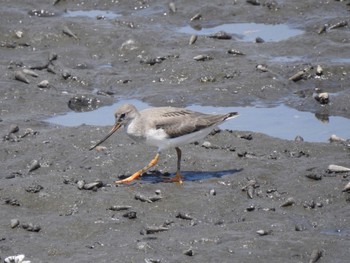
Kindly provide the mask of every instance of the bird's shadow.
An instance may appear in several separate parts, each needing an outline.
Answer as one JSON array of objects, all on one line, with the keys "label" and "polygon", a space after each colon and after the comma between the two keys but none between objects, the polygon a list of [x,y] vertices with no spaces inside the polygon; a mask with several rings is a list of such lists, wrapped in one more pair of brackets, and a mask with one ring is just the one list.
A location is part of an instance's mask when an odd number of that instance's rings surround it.
[{"label": "bird's shadow", "polygon": [[[196,181],[205,180],[213,178],[220,178],[224,176],[231,175],[242,171],[244,169],[242,168],[240,169],[233,169],[217,171],[182,171],[181,173],[183,177],[183,182],[190,181]],[[158,170],[154,170],[143,174],[141,178],[140,176],[141,181],[145,182],[154,183],[166,182],[170,179],[176,175],[172,173],[162,173]]]}]

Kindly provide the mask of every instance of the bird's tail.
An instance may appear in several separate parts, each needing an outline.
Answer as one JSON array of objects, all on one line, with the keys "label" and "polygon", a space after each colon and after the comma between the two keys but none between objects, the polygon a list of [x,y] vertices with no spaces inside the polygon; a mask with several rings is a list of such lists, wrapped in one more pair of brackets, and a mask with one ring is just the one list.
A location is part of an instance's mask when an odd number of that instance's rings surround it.
[{"label": "bird's tail", "polygon": [[229,112],[231,113],[227,113],[224,119],[225,120],[234,118],[239,116],[239,113],[237,112]]}]

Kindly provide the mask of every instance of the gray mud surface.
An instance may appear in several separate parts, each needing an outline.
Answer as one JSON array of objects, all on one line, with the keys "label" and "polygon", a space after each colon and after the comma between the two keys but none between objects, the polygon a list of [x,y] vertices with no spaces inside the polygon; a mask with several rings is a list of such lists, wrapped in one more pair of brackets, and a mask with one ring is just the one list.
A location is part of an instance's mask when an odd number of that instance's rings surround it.
[{"label": "gray mud surface", "polygon": [[[268,107],[282,103],[299,110],[312,112],[319,116],[342,116],[350,119],[349,103],[350,99],[350,34],[348,26],[330,28],[334,25],[349,20],[349,1],[262,1],[258,6],[242,1],[175,1],[176,13],[170,11],[168,1],[57,1],[34,1],[2,0],[0,12],[0,86],[0,130],[1,136],[0,169],[0,258],[24,253],[30,262],[349,262],[350,232],[350,194],[342,191],[349,180],[350,172],[336,173],[327,171],[330,164],[350,167],[348,142],[316,143],[283,140],[248,131],[223,131],[207,136],[205,145],[201,142],[182,147],[185,184],[165,183],[160,178],[173,175],[176,165],[176,151],[164,152],[157,166],[131,185],[114,186],[112,181],[131,174],[149,162],[155,153],[155,149],[135,143],[120,131],[106,142],[104,151],[87,151],[92,144],[106,134],[109,128],[84,125],[77,127],[56,126],[43,121],[51,116],[68,112],[68,101],[76,95],[98,99],[99,106],[108,105],[120,99],[139,99],[153,106],[184,106],[195,104],[218,106],[249,106],[258,103]],[[229,40],[215,39],[199,35],[194,45],[189,45],[190,34],[178,33],[186,25],[210,27],[227,23],[251,23],[284,24],[305,32],[282,41],[259,43],[243,41],[235,35]],[[114,17],[68,16],[69,12],[101,10]],[[321,91],[330,93],[330,104],[322,105],[314,99],[314,94]],[[29,84],[15,79],[16,72],[31,68],[38,76],[24,75]],[[91,190],[78,189],[83,179],[86,183],[99,182]],[[305,68],[302,78],[295,82],[287,79]],[[208,55],[212,60],[194,61],[196,55]],[[48,79],[49,86],[41,89],[36,84]],[[227,54],[230,49],[241,51],[246,55]],[[197,12],[203,17],[199,20],[189,21]],[[316,75],[317,64],[323,67],[322,75]],[[19,225],[11,227],[11,219],[19,219]],[[293,198],[289,206],[282,206],[289,198]],[[263,65],[267,70],[257,70],[257,65]],[[326,24],[326,32],[317,33]],[[11,130],[16,124],[20,130]]]}]

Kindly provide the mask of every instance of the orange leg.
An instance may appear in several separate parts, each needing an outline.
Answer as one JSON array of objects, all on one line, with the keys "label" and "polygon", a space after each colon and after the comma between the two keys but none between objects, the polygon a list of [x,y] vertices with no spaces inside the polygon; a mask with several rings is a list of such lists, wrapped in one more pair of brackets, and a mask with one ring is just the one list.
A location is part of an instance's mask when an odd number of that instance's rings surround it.
[{"label": "orange leg", "polygon": [[115,181],[115,184],[122,184],[129,183],[139,177],[148,170],[152,167],[157,164],[160,155],[158,152],[155,157],[151,160],[149,164],[143,168],[132,175],[122,180]]},{"label": "orange leg", "polygon": [[176,175],[168,180],[171,182],[178,182],[180,184],[184,183],[183,182],[183,178],[180,171],[181,167],[181,153],[182,155],[180,148],[176,147],[175,149],[176,149],[178,159],[177,160],[177,168]]}]

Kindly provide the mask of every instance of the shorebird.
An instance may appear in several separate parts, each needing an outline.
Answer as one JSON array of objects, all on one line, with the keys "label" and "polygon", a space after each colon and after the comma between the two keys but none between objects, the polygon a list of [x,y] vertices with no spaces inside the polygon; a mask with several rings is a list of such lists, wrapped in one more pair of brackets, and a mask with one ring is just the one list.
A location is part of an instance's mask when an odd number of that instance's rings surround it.
[{"label": "shorebird", "polygon": [[152,167],[156,165],[163,150],[174,147],[177,154],[177,168],[176,175],[170,181],[182,183],[182,178],[180,170],[181,164],[181,151],[179,146],[202,139],[209,134],[212,130],[225,121],[238,116],[238,112],[232,112],[225,114],[206,114],[199,112],[189,110],[184,108],[166,107],[157,107],[145,109],[140,111],[132,104],[124,104],[115,111],[115,124],[105,137],[88,150],[92,150],[106,140],[123,125],[127,134],[136,141],[140,141],[148,145],[158,147],[158,150],[154,158],[146,166],[125,179],[115,181],[115,184],[120,184],[129,183],[140,176]]}]

